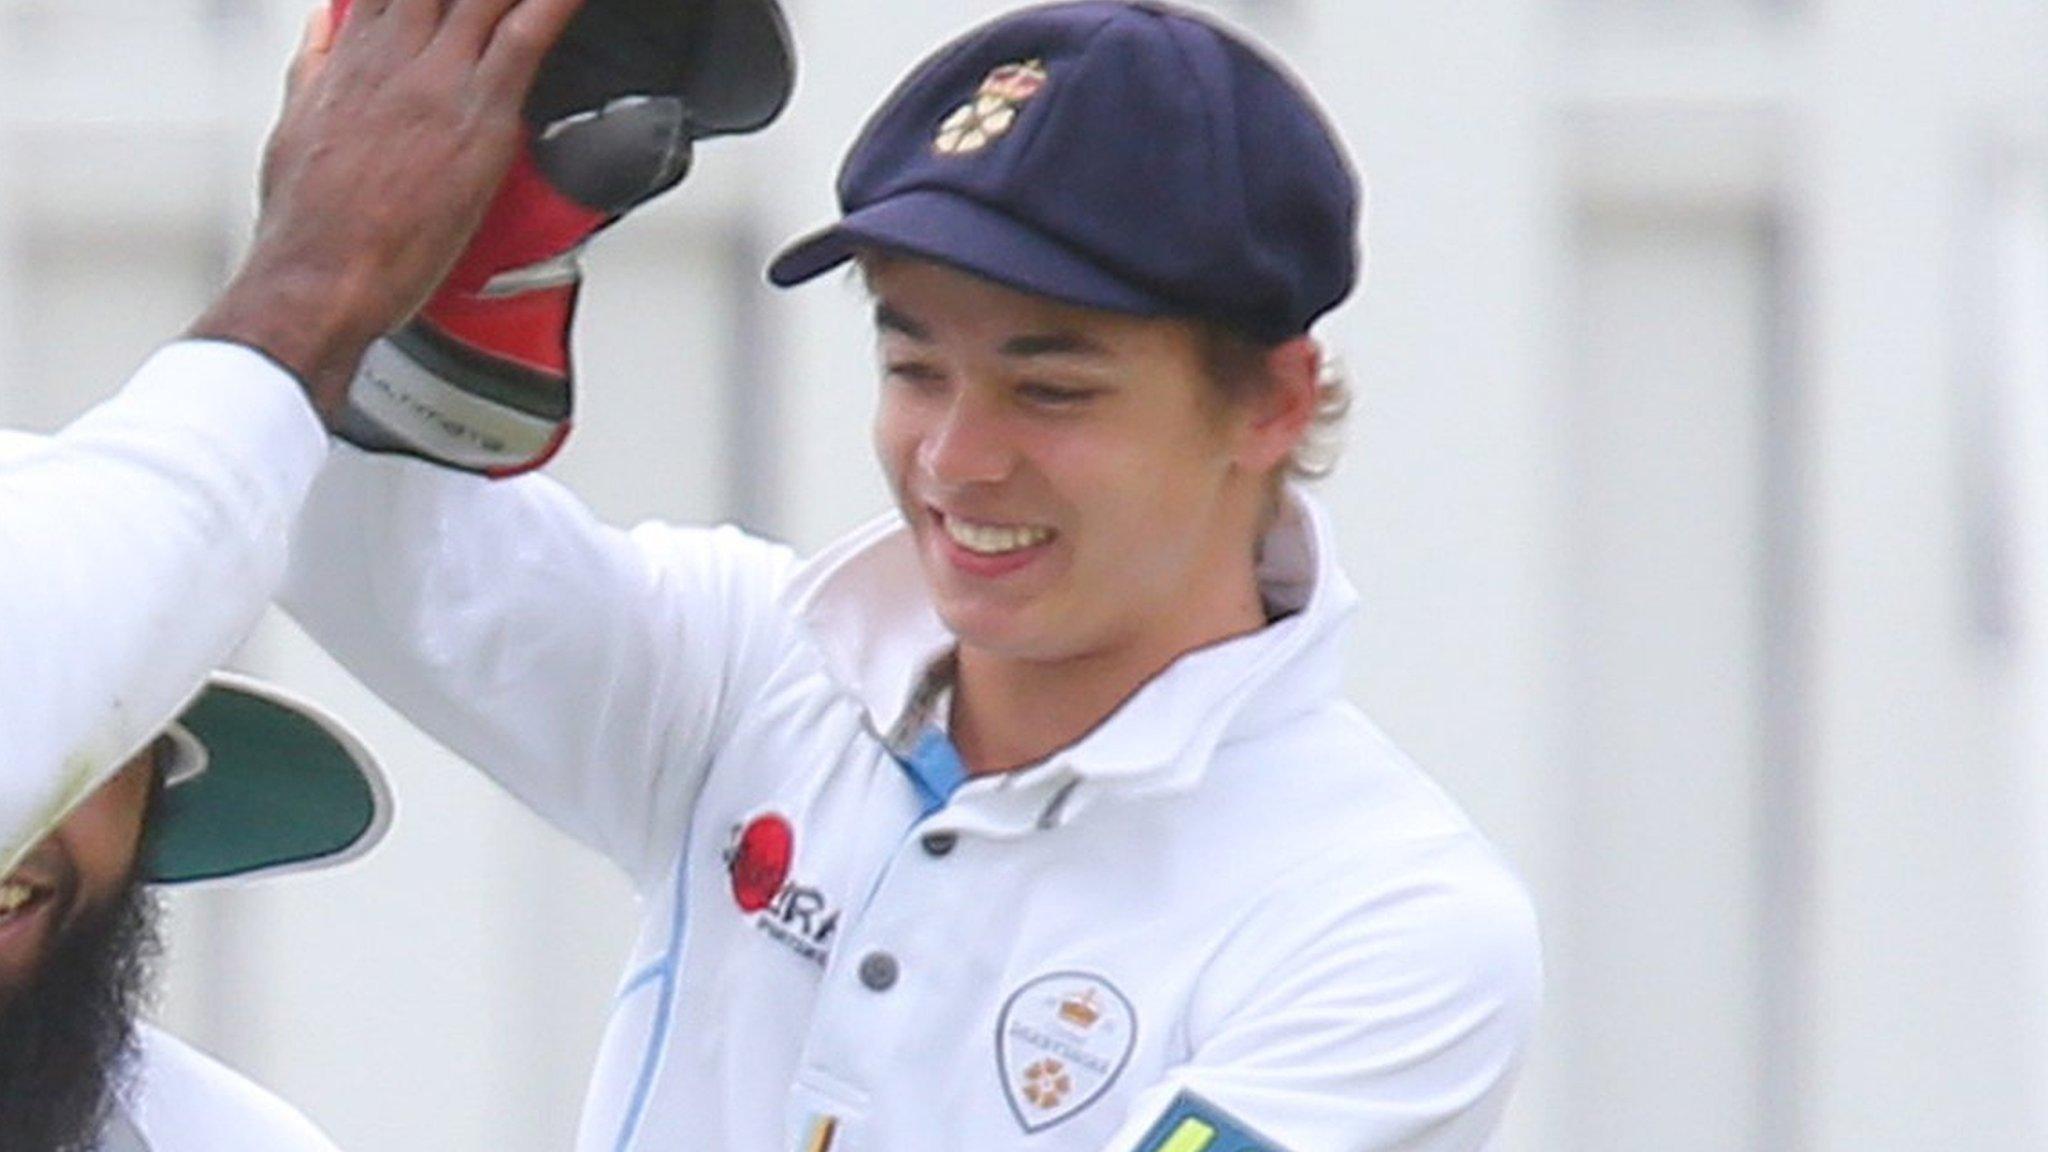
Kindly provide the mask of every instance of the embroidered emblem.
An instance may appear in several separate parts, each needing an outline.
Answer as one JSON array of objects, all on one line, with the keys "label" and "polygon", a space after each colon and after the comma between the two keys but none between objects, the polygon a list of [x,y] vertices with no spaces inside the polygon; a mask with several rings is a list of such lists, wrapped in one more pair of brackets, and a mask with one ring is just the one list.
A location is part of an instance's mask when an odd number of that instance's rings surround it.
[{"label": "embroidered emblem", "polygon": [[1038,94],[1048,82],[1049,74],[1041,61],[1031,60],[1002,65],[988,74],[973,99],[955,109],[942,124],[934,144],[935,150],[941,155],[962,155],[978,152],[1008,133],[1016,123],[1022,105]]},{"label": "embroidered emblem", "polygon": [[1183,1091],[1172,1100],[1159,1120],[1138,1145],[1137,1152],[1283,1152],[1282,1146],[1260,1135],[1222,1109],[1193,1092]]},{"label": "embroidered emblem", "polygon": [[1029,1103],[1042,1110],[1053,1110],[1071,1094],[1073,1087],[1072,1079],[1061,1061],[1050,1057],[1034,1063],[1025,1070],[1022,1094]]},{"label": "embroidered emblem", "polygon": [[1137,1022],[1131,1003],[1108,981],[1087,972],[1060,972],[1037,977],[1017,989],[1005,1004],[997,1023],[997,1062],[1010,1110],[1028,1135],[1052,1126],[1091,1105],[1106,1092],[1128,1061],[1135,1045]]},{"label": "embroidered emblem", "polygon": [[766,935],[819,966],[826,964],[840,912],[822,889],[790,879],[795,857],[795,833],[788,819],[771,812],[734,825],[722,854],[736,906]]}]

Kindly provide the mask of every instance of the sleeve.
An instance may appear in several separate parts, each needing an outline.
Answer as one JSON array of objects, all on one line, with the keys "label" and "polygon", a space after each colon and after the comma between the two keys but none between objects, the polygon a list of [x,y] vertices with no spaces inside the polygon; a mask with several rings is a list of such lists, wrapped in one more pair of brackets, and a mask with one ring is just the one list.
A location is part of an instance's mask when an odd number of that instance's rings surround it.
[{"label": "sleeve", "polygon": [[141,367],[122,391],[51,438],[0,433],[0,734],[0,864],[8,868],[59,818],[175,716],[258,617],[283,573],[287,527],[326,453],[326,436],[294,379],[254,351],[222,343],[181,342],[162,349]]},{"label": "sleeve", "polygon": [[629,532],[600,524],[571,493],[543,475],[495,482],[402,458],[338,447],[300,521],[282,604],[353,674],[437,740],[481,768],[548,821],[617,862],[644,891],[658,882],[678,846],[711,759],[756,685],[788,648],[776,602],[794,561],[789,551],[731,529],[683,529],[654,523]]},{"label": "sleeve", "polygon": [[[1188,1021],[1188,1062],[1144,1092],[1106,1152],[1471,1152],[1485,1148],[1506,1103],[1540,1000],[1541,964],[1533,911],[1519,882],[1485,850],[1466,843],[1424,874],[1376,884],[1352,900],[1336,899],[1329,884],[1294,876],[1287,896],[1269,901],[1213,962]],[[1353,876],[1387,875],[1385,860],[1357,861],[1343,871]]]}]

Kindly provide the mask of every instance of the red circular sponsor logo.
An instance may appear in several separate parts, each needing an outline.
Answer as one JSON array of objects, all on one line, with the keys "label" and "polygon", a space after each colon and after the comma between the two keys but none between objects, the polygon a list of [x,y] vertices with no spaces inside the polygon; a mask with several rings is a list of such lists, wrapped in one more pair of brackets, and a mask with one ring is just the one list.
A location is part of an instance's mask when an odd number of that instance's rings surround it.
[{"label": "red circular sponsor logo", "polygon": [[730,864],[730,872],[734,898],[742,911],[752,914],[768,907],[787,879],[792,862],[794,837],[790,824],[777,814],[755,818],[744,828],[734,848]]}]

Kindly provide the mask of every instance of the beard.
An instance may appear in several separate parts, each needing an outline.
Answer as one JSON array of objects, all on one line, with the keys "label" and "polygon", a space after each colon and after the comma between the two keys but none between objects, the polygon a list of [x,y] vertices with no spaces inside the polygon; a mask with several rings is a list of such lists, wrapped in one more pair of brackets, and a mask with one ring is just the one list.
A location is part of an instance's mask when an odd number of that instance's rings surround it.
[{"label": "beard", "polygon": [[96,1146],[103,1126],[125,1085],[140,1010],[144,1007],[159,946],[158,905],[137,868],[116,898],[79,916],[55,942],[31,982],[0,1002],[0,1144],[11,1152],[88,1152]]}]

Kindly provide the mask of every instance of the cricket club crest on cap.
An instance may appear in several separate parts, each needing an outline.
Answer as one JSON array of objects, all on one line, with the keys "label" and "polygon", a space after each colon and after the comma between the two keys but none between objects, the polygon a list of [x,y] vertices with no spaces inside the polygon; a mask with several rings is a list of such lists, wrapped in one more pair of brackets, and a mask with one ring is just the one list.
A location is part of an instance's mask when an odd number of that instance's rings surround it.
[{"label": "cricket club crest on cap", "polygon": [[1264,344],[1295,338],[1351,292],[1359,274],[1361,190],[1334,129],[1302,83],[1245,35],[1164,0],[1077,0],[1026,7],[979,26],[920,63],[869,118],[839,171],[840,220],[792,242],[770,263],[769,279],[784,287],[810,279],[867,251],[884,251],[937,262],[1028,293],[1089,309],[1218,321]]},{"label": "cricket club crest on cap", "polygon": [[1021,107],[1044,88],[1050,78],[1043,62],[1034,59],[1001,65],[990,72],[982,82],[974,98],[953,111],[942,124],[934,143],[934,150],[941,155],[962,155],[978,152],[1008,133],[1015,124]]}]

